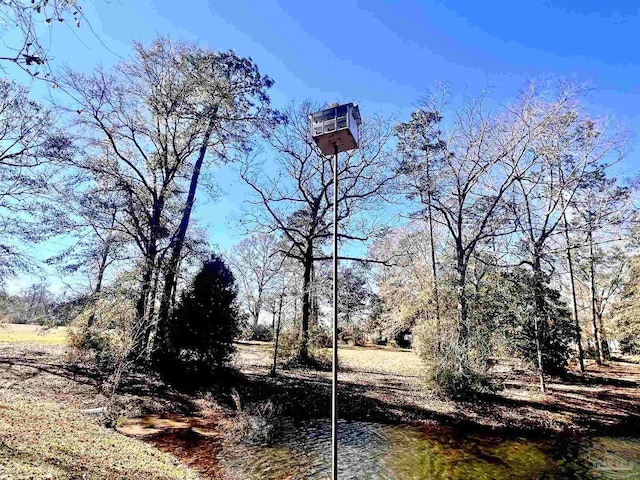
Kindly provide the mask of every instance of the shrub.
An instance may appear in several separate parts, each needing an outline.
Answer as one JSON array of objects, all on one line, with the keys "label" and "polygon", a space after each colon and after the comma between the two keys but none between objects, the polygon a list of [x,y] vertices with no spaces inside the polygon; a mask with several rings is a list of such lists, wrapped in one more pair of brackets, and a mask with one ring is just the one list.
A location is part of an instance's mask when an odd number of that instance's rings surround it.
[{"label": "shrub", "polygon": [[311,345],[309,349],[309,355],[312,361],[311,367],[322,370],[329,369],[332,367],[332,351],[327,348],[323,347],[318,347]]},{"label": "shrub", "polygon": [[434,334],[436,327],[433,319],[425,319],[413,329],[413,346],[416,353],[425,362],[425,378],[427,386],[438,394],[448,398],[459,399],[471,399],[480,394],[492,392],[493,388],[487,375],[483,373],[487,368],[487,360],[485,355],[472,348],[465,352],[467,356],[467,367],[459,369],[460,356],[464,353],[458,350],[456,339],[455,321],[451,318],[443,317],[439,326],[438,335]]},{"label": "shrub", "polygon": [[[309,367],[322,369],[327,368],[332,364],[331,351],[327,349],[332,347],[331,333],[326,329],[320,328],[310,330],[310,338],[308,346],[308,351],[311,363],[304,367]],[[298,366],[297,362],[301,344],[301,340],[299,330],[291,328],[284,331],[280,334],[278,353],[280,359],[288,366]]]},{"label": "shrub", "polygon": [[371,338],[370,342],[374,345],[386,346],[388,342],[389,341],[385,338],[381,336],[376,335]]},{"label": "shrub", "polygon": [[91,328],[86,325],[80,325],[75,322],[69,327],[69,339],[71,347],[75,349],[78,353],[92,353],[97,367],[103,371],[110,371],[114,369],[117,362],[117,358],[115,342],[115,338],[106,331],[103,331],[97,328]]},{"label": "shrub", "polygon": [[271,399],[251,405],[246,408],[242,406],[238,392],[234,389],[232,393],[232,398],[236,407],[236,415],[232,419],[229,424],[224,427],[224,433],[232,442],[243,442],[252,445],[267,445],[271,444],[275,437],[281,422],[281,407],[275,404]]},{"label": "shrub", "polygon": [[183,293],[178,304],[168,322],[158,325],[158,331],[153,358],[155,366],[164,378],[175,385],[190,389],[198,389],[208,386],[217,372],[226,365],[234,349],[232,342],[238,333],[238,320],[239,316],[235,300],[238,293],[233,275],[220,256],[213,255],[203,266],[188,289]]},{"label": "shrub", "polygon": [[262,324],[255,326],[250,326],[244,330],[242,338],[249,341],[255,341],[272,342],[274,339],[274,333],[273,329],[269,326]]},{"label": "shrub", "polygon": [[288,328],[280,333],[278,347],[278,356],[282,361],[286,363],[292,360],[297,354],[300,348],[300,335],[298,329]]},{"label": "shrub", "polygon": [[96,302],[81,311],[69,325],[68,330],[70,345],[79,353],[89,353],[93,355],[95,362],[99,369],[107,373],[112,373],[121,368],[128,361],[128,357],[138,337],[136,317],[133,301],[114,292],[109,292]]},{"label": "shrub", "polygon": [[338,334],[338,342],[340,343],[347,344],[351,342],[352,340],[352,335],[350,331],[348,330],[340,330]]},{"label": "shrub", "polygon": [[317,348],[331,348],[333,344],[332,333],[330,329],[320,326],[318,326],[311,329],[309,333],[309,345],[310,349]]},{"label": "shrub", "polygon": [[365,339],[363,334],[359,327],[354,325],[350,325],[340,331],[338,335],[338,340],[346,344],[350,344],[356,346],[363,346],[365,343]]},{"label": "shrub", "polygon": [[441,365],[433,370],[431,379],[437,391],[448,398],[468,400],[473,398],[479,394],[491,392],[494,390],[487,376],[469,370],[463,371]]},{"label": "shrub", "polygon": [[[586,346],[583,351],[584,357],[587,358],[597,360],[599,356],[598,351],[595,346],[595,342],[593,343],[589,342]],[[601,346],[605,361],[611,359],[611,354],[608,343],[607,341],[601,340]],[[623,348],[623,342],[620,343],[621,352],[624,353]]]},{"label": "shrub", "polygon": [[620,340],[620,349],[622,354],[629,355],[635,355],[640,354],[640,345],[638,344],[637,337],[628,336]]}]

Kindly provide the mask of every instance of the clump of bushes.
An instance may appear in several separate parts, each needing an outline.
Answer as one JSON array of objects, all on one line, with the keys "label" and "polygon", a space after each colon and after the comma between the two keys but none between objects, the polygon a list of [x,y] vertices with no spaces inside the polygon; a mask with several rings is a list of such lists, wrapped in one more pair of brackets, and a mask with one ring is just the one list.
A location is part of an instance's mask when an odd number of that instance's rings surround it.
[{"label": "clump of bushes", "polygon": [[259,324],[255,326],[252,325],[245,329],[242,335],[242,339],[250,341],[255,341],[272,342],[274,339],[274,333],[273,329],[269,326],[263,324]]},{"label": "clump of bushes", "polygon": [[[327,328],[315,328],[310,330],[309,335],[308,351],[311,362],[310,366],[320,368],[328,368],[331,364],[331,351],[327,349],[332,347],[332,340],[331,333]],[[297,363],[301,345],[301,338],[299,330],[294,328],[290,328],[281,332],[279,341],[278,352],[278,356],[286,366],[291,366]]]},{"label": "clump of bushes", "polygon": [[544,374],[553,375],[561,374],[565,371],[572,352],[571,342],[574,338],[574,329],[570,314],[558,291],[552,288],[545,277],[538,277],[522,268],[509,272],[498,272],[475,292],[470,292],[467,299],[469,313],[463,339],[459,327],[456,308],[444,308],[439,323],[433,318],[424,318],[413,331],[414,347],[426,364],[429,382],[439,391],[450,397],[462,398],[492,390],[487,374],[491,357],[497,352],[525,360],[535,370],[538,366],[537,336],[540,340]]},{"label": "clump of bushes", "polygon": [[374,335],[370,340],[371,344],[381,346],[385,346],[389,343],[388,342],[387,338],[384,337],[379,335]]},{"label": "clump of bushes", "polygon": [[[490,381],[490,377],[486,374],[488,367],[488,358],[482,346],[483,340],[480,336],[474,337],[473,341],[468,342],[474,346],[464,353],[458,350],[455,325],[455,319],[444,317],[440,319],[439,328],[436,329],[435,319],[428,318],[419,323],[413,330],[412,334],[414,350],[425,363],[425,382],[427,387],[443,397],[461,400],[469,400],[481,394],[493,392],[494,388]],[[460,360],[466,354],[465,364],[461,369]]]},{"label": "clump of bushes", "polygon": [[309,334],[309,346],[316,349],[327,348],[331,348],[333,343],[332,332],[329,328],[324,327],[320,326],[315,327],[310,329]]},{"label": "clump of bushes", "polygon": [[[589,342],[585,347],[583,353],[586,358],[595,359],[599,359],[599,354],[594,341],[593,343]],[[608,342],[604,340],[601,340],[601,347],[603,354],[605,360],[611,360],[611,353]],[[623,342],[620,342],[621,353],[625,353],[624,348]]]},{"label": "clump of bushes", "polygon": [[285,363],[293,359],[298,352],[300,347],[300,335],[298,329],[288,328],[280,333],[278,347],[278,358],[285,362]]},{"label": "clump of bushes", "polygon": [[235,442],[241,442],[253,445],[267,445],[271,444],[277,434],[281,421],[281,407],[270,400],[243,407],[239,394],[234,390],[232,394],[232,399],[236,408],[236,415],[226,427],[225,430],[226,437]]},{"label": "clump of bushes", "polygon": [[71,322],[68,326],[69,343],[73,351],[68,355],[68,359],[73,362],[89,361],[94,363],[98,370],[105,375],[101,390],[110,395],[115,392],[124,374],[134,366],[136,359],[132,353],[144,336],[144,330],[140,321],[136,317],[133,297],[126,287],[104,290],[100,298],[88,304]]},{"label": "clump of bushes", "polygon": [[629,355],[636,355],[640,354],[640,345],[637,340],[637,337],[627,336],[620,340],[620,350],[622,354]]},{"label": "clump of bushes", "polygon": [[470,369],[461,370],[444,365],[438,365],[431,373],[431,381],[437,392],[448,398],[467,400],[483,393],[490,393],[495,390],[488,376],[474,371]]},{"label": "clump of bushes", "polygon": [[68,330],[70,344],[77,356],[92,355],[97,367],[103,372],[112,373],[119,369],[126,363],[135,343],[137,331],[135,311],[131,299],[124,298],[116,293],[111,292],[80,312],[69,325]]},{"label": "clump of bushes", "polygon": [[355,325],[349,325],[340,331],[338,335],[338,340],[343,343],[352,345],[357,346],[365,346],[365,339],[364,335],[359,327]]}]

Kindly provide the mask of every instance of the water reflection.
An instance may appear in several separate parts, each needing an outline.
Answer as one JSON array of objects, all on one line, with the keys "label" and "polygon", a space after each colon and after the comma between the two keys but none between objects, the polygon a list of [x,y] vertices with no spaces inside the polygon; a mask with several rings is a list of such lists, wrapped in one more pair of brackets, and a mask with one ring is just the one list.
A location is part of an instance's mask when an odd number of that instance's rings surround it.
[{"label": "water reflection", "polygon": [[[558,437],[532,438],[469,434],[444,427],[391,426],[373,423],[344,421],[339,424],[339,470],[341,479],[418,479],[422,480],[451,479],[457,480],[546,479],[640,479],[640,440],[634,439],[599,437],[589,438]],[[328,477],[330,460],[330,425],[325,420],[286,425],[275,444],[270,446],[237,446],[224,448],[223,460],[227,471],[234,478],[275,480],[284,479],[323,479]]]}]

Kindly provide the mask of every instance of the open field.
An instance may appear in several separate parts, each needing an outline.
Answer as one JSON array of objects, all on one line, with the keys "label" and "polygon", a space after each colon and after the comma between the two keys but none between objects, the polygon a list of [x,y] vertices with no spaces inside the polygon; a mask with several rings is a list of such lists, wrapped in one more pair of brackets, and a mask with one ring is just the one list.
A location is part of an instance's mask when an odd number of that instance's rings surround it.
[{"label": "open field", "polygon": [[46,328],[35,325],[25,324],[0,324],[0,342],[7,343],[23,343],[51,345],[65,345],[68,343],[67,330],[65,327],[58,327]]},{"label": "open field", "polygon": [[[40,334],[33,327],[10,326],[0,330],[0,478],[99,478],[197,478],[196,472],[204,478],[224,478],[216,457],[222,440],[221,427],[232,422],[236,412],[231,397],[232,391],[238,390],[244,409],[268,400],[280,407],[283,414],[296,419],[329,416],[331,372],[280,368],[276,378],[268,377],[273,345],[255,342],[238,344],[234,362],[241,375],[231,376],[205,396],[194,397],[172,390],[150,375],[131,375],[123,384],[115,396],[107,397],[102,390],[103,376],[89,365],[70,365],[62,329]],[[423,365],[411,351],[380,347],[340,347],[340,415],[344,418],[392,423],[435,423],[479,430],[526,430],[540,434],[556,432],[634,433],[640,424],[640,365],[624,361],[613,361],[601,367],[589,362],[585,375],[569,372],[564,378],[549,378],[549,395],[539,395],[535,375],[507,362],[498,363],[494,374],[500,390],[494,395],[471,402],[455,402],[438,398],[423,386]],[[109,418],[85,414],[81,410],[105,406],[109,408]],[[104,426],[106,421],[134,439]]]}]

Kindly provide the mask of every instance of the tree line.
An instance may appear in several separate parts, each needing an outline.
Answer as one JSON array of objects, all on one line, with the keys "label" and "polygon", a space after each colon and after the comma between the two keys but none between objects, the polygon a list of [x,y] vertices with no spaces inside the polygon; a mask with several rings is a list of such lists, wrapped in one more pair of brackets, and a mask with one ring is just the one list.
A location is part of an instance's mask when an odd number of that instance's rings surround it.
[{"label": "tree line", "polygon": [[[541,390],[545,391],[545,375],[562,372],[573,357],[583,372],[586,354],[603,364],[609,356],[608,334],[620,340],[623,351],[637,349],[637,333],[631,333],[629,311],[620,301],[629,290],[634,259],[637,254],[637,181],[618,178],[615,173],[627,155],[629,138],[623,131],[591,114],[585,105],[587,90],[564,83],[546,89],[531,83],[513,100],[494,113],[485,109],[486,97],[470,98],[454,109],[447,90],[432,92],[407,121],[396,124],[367,120],[367,129],[373,125],[376,138],[372,149],[365,130],[363,149],[344,156],[339,166],[344,192],[339,192],[340,241],[345,248],[360,240],[369,247],[361,258],[343,257],[351,265],[341,273],[341,298],[353,300],[353,273],[358,271],[359,285],[367,288],[356,293],[357,303],[341,305],[342,331],[349,325],[349,311],[364,311],[356,327],[367,331],[371,338],[387,337],[399,343],[411,332],[434,377],[463,391],[481,382],[493,356],[504,354],[522,356],[537,369]],[[269,261],[282,257],[299,262],[299,290],[295,292],[294,314],[302,332],[300,355],[304,356],[310,329],[320,312],[328,313],[330,296],[325,287],[331,278],[321,273],[326,269],[330,198],[329,160],[318,155],[305,129],[305,116],[315,108],[302,104],[297,124],[283,124],[271,139],[280,167],[273,176],[265,175],[261,163],[244,165],[240,173],[255,193],[243,222],[262,235],[239,243],[230,257],[237,266],[254,323],[266,288],[263,255],[248,254],[254,241],[262,246],[271,238]],[[360,173],[366,179],[349,204],[352,179]],[[399,205],[397,217],[380,221],[383,213]],[[373,168],[376,174],[364,173],[366,168]]]},{"label": "tree line", "polygon": [[[294,333],[297,361],[310,362],[310,346],[327,313],[333,189],[331,161],[319,152],[309,134],[308,115],[323,106],[309,102],[294,103],[278,111],[268,99],[273,82],[251,59],[160,37],[148,45],[135,43],[131,59],[85,74],[66,67],[55,79],[65,94],[50,108],[29,99],[28,90],[8,80],[0,81],[0,222],[0,277],[5,284],[20,273],[41,268],[29,252],[52,241],[63,247],[45,261],[67,276],[84,279],[78,307],[85,331],[120,327],[127,344],[122,353],[130,363],[162,363],[170,355],[189,355],[193,346],[175,347],[177,318],[191,318],[198,312],[215,322],[216,312],[203,313],[198,284],[210,282],[235,306],[220,316],[236,322],[247,312],[246,328],[255,332],[266,312],[276,337],[287,324]],[[338,238],[342,251],[340,322],[344,339],[387,337],[398,341],[410,334],[434,376],[468,388],[482,376],[491,357],[510,348],[535,364],[543,391],[546,374],[563,369],[574,352],[583,369],[585,351],[606,362],[608,325],[619,325],[618,339],[635,348],[637,296],[628,279],[637,273],[632,258],[637,252],[636,182],[619,179],[614,173],[627,154],[629,139],[585,107],[586,90],[565,83],[546,88],[531,83],[512,100],[489,111],[486,94],[459,102],[444,89],[429,95],[405,122],[381,115],[364,117],[359,149],[339,155]],[[231,251],[211,259],[206,232],[192,216],[196,200],[215,195],[216,167],[231,162],[250,194],[237,224],[248,236]]]}]

